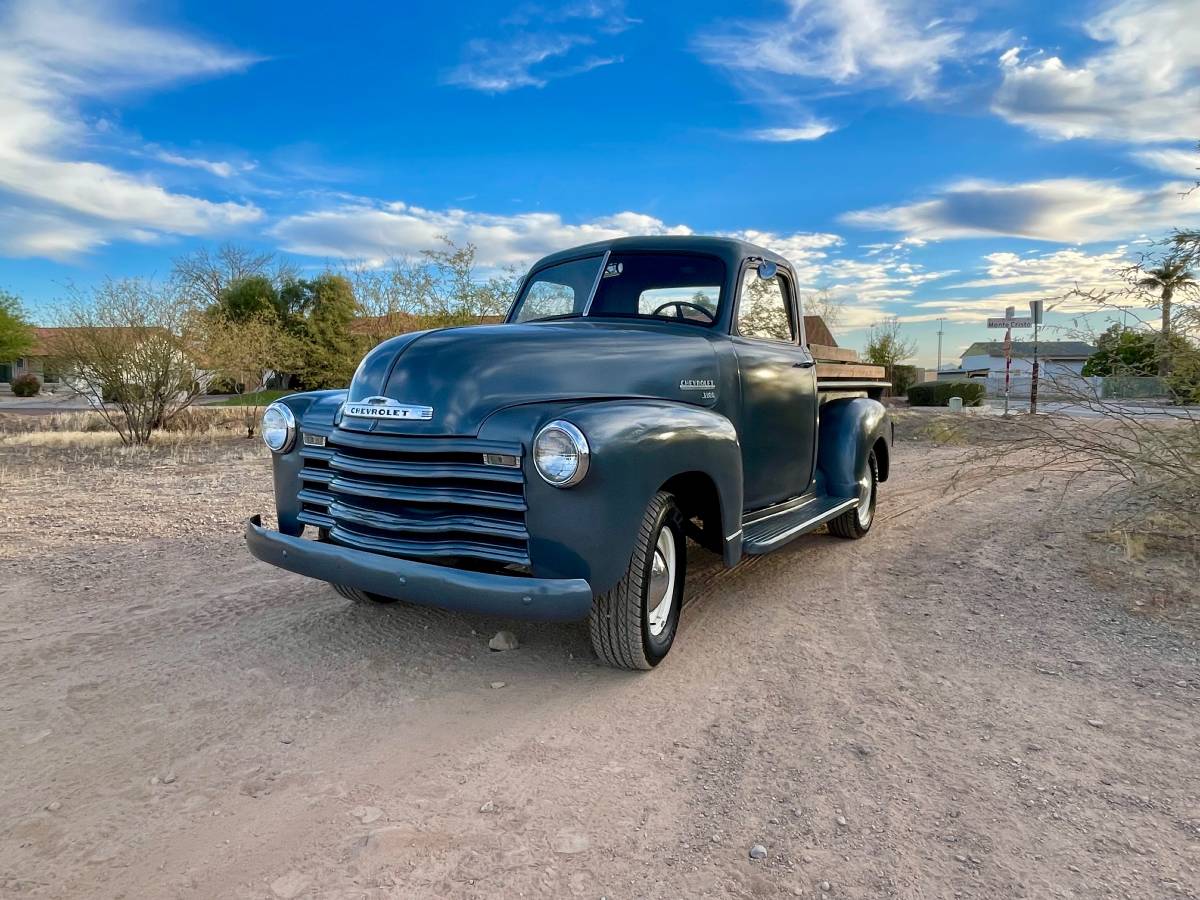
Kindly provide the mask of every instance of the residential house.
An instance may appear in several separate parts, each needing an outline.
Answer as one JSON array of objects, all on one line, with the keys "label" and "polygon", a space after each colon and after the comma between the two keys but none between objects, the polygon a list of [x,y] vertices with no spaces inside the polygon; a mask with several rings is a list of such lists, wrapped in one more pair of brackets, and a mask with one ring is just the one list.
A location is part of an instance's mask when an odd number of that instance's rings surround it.
[{"label": "residential house", "polygon": [[[1041,341],[1037,343],[1040,374],[1044,377],[1081,376],[1084,363],[1097,350],[1093,345],[1080,341]],[[965,373],[987,372],[989,376],[996,374],[1003,375],[1006,369],[1006,355],[1003,341],[974,342],[961,355],[961,371]],[[1011,374],[1031,376],[1035,344],[1031,341],[1013,341],[1011,349]]]},{"label": "residential house", "polygon": [[61,379],[54,367],[52,349],[57,334],[63,330],[58,328],[38,327],[33,329],[34,335],[34,344],[21,359],[0,361],[0,383],[9,384],[14,378],[27,374],[34,374],[45,384],[58,384]]}]

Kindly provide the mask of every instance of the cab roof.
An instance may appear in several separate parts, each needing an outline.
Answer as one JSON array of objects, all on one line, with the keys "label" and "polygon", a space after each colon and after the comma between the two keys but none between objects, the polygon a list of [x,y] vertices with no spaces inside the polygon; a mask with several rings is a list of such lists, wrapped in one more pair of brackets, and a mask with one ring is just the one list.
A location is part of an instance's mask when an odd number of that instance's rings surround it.
[{"label": "cab roof", "polygon": [[734,238],[696,235],[657,235],[624,237],[586,244],[549,254],[538,261],[531,269],[536,270],[555,263],[608,252],[620,253],[641,252],[686,252],[707,254],[721,258],[731,271],[735,271],[739,263],[747,257],[759,257],[792,268],[784,257],[766,248]]}]

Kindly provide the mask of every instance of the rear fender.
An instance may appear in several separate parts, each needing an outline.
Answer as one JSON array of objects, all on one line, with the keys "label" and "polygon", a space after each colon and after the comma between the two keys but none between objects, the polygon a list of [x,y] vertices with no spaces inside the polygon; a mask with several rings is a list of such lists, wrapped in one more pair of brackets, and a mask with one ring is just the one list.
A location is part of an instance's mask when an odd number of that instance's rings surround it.
[{"label": "rear fender", "polygon": [[[702,473],[716,488],[726,560],[731,565],[740,555],[740,516],[742,504],[741,456],[736,432],[730,420],[708,409],[656,400],[618,400],[577,404],[540,404],[509,408],[492,415],[479,431],[482,438],[522,442],[527,449],[524,461],[531,565],[538,578],[585,578],[599,594],[612,588],[627,571],[641,519],[652,497],[670,478],[687,473]],[[560,489],[545,483],[534,467],[530,447],[534,435],[546,423],[560,417],[577,426],[587,438],[591,453],[588,475],[575,487]]]},{"label": "rear fender", "polygon": [[879,459],[881,479],[886,477],[891,435],[890,418],[885,407],[877,400],[865,398],[845,398],[826,402],[820,408],[818,466],[825,490],[829,495],[839,497],[853,497],[858,495],[858,482],[866,473],[869,453],[879,440],[884,442],[884,457]]}]

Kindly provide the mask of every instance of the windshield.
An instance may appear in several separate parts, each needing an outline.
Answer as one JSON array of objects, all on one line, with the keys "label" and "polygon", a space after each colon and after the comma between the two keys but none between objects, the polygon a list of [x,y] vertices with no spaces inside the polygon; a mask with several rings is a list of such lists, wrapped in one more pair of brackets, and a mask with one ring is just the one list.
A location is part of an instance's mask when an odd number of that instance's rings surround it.
[{"label": "windshield", "polygon": [[[650,318],[707,325],[715,322],[725,276],[725,265],[719,258],[694,254],[610,253],[601,274],[602,257],[594,257],[550,266],[534,274],[523,292],[511,321],[522,322],[575,316],[604,317]],[[594,285],[595,293],[589,308],[588,301]]]},{"label": "windshield", "polygon": [[518,299],[516,313],[511,320],[517,322],[582,315],[595,284],[603,257],[597,256],[550,266],[536,273]]}]

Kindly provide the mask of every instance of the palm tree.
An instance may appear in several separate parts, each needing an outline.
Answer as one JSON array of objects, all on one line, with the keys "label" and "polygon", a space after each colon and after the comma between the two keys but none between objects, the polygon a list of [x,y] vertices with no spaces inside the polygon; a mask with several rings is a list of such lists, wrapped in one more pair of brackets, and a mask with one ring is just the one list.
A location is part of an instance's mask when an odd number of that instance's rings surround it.
[{"label": "palm tree", "polygon": [[1158,267],[1146,270],[1143,277],[1137,281],[1139,287],[1156,289],[1160,291],[1162,320],[1160,339],[1159,376],[1165,376],[1170,373],[1170,353],[1172,298],[1178,289],[1197,284],[1195,276],[1188,268],[1188,259],[1179,257],[1172,257],[1163,261]]}]

